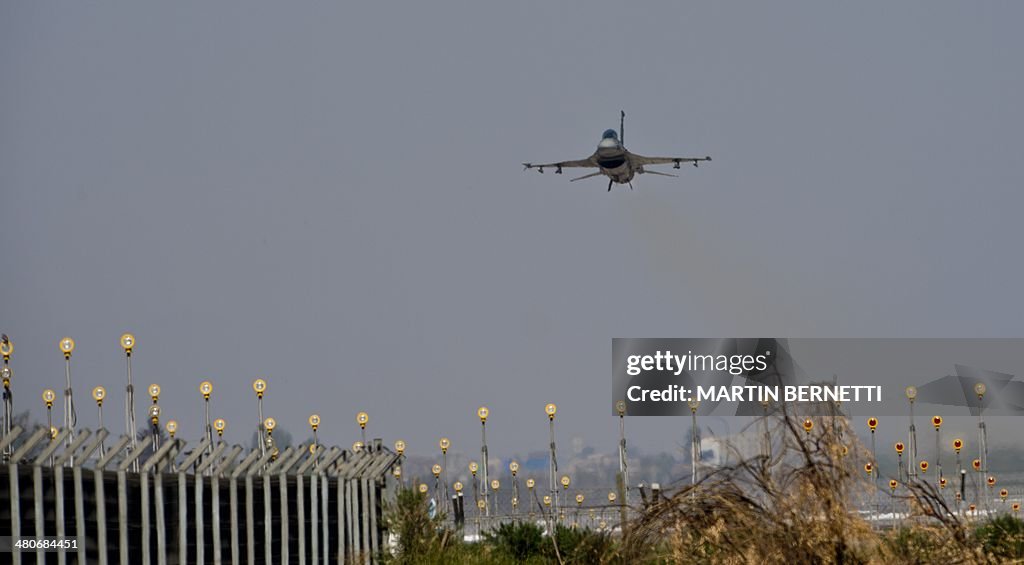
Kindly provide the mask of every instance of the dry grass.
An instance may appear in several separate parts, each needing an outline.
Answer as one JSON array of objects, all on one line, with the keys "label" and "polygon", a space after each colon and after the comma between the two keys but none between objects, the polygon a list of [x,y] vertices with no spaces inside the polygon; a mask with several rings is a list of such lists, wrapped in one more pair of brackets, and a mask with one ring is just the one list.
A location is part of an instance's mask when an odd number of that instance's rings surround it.
[{"label": "dry grass", "polygon": [[980,563],[992,561],[972,539],[965,524],[955,516],[930,484],[901,485],[902,496],[893,501],[886,493],[879,493],[884,508],[894,503],[913,512],[900,530],[879,532],[857,511],[869,505],[874,487],[862,467],[871,457],[840,414],[813,417],[814,427],[808,434],[802,426],[803,419],[782,406],[769,420],[774,441],[771,456],[763,455],[712,471],[695,486],[686,485],[646,511],[627,527],[619,555],[627,562],[654,562],[746,564],[751,563]]}]

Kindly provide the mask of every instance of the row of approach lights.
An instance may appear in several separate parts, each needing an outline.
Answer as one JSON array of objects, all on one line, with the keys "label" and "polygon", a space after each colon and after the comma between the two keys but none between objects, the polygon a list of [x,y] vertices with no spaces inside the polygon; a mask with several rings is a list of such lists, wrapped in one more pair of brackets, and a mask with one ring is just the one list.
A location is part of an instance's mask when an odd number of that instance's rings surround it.
[{"label": "row of approach lights", "polygon": [[[571,478],[567,475],[563,475],[560,479],[560,483],[564,490],[567,490],[571,484]],[[474,461],[469,463],[468,467],[474,479],[479,469],[479,464]],[[433,464],[431,471],[435,478],[439,478],[443,468],[438,464]],[[518,462],[512,461],[509,465],[510,472],[514,478],[520,467]],[[490,486],[493,491],[500,490],[501,482],[497,479],[490,480]],[[460,481],[456,481],[452,486],[457,493],[461,493],[464,488],[464,484]],[[537,485],[533,478],[526,479],[526,487],[531,490]],[[584,501],[584,495],[581,493],[576,495],[575,499],[579,505]],[[421,493],[425,493],[429,490],[426,484],[421,483],[419,489]],[[545,495],[544,499],[545,505],[550,505],[550,497]],[[615,501],[615,493],[609,493],[609,501]],[[480,508],[484,507],[485,503],[482,499],[477,503]],[[513,505],[517,505],[517,499],[513,498]]]},{"label": "row of approach lights", "polygon": [[[160,409],[156,404],[160,391],[159,385],[153,384],[148,387],[153,403],[149,413],[154,426],[158,421]],[[75,341],[69,337],[60,339],[59,346],[66,359],[70,357],[75,347]],[[121,336],[120,344],[129,357],[135,344],[134,335],[126,333]],[[256,379],[252,386],[259,399],[266,392],[267,384],[264,379]],[[99,386],[91,391],[94,399],[100,407],[106,396],[105,387]],[[42,395],[48,409],[52,407],[57,395],[52,389],[45,389]],[[212,390],[212,383],[204,380],[199,387],[205,400],[209,400]],[[7,360],[13,351],[13,345],[8,341],[0,344],[0,353]],[[356,418],[361,430],[365,430],[369,417],[366,412],[359,412]],[[312,414],[307,421],[315,433],[321,422],[319,414]],[[544,407],[549,420],[553,421],[558,407],[552,402]],[[226,420],[219,418],[212,425],[221,437],[226,427]],[[276,426],[276,420],[269,416],[262,424],[269,435]],[[986,392],[986,384],[977,382],[973,388],[980,401]],[[917,397],[917,388],[909,385],[904,391],[911,404]],[[477,412],[482,424],[486,423],[490,410],[483,405]],[[177,431],[177,421],[171,420],[165,426],[172,439]],[[812,430],[815,422],[808,417],[801,425],[808,435]],[[406,448],[404,440],[397,440],[395,444],[396,453],[403,455]],[[449,438],[441,438],[439,445],[444,455],[451,444]],[[963,440],[957,437],[952,443],[955,451],[958,455],[963,447]],[[932,418],[933,425],[938,432],[943,422],[942,416],[937,415]],[[878,425],[878,419],[872,416],[867,422],[870,429],[873,433]],[[898,456],[902,456],[905,446],[902,442],[896,442],[894,446]],[[559,480],[564,489],[568,489],[571,481],[567,474]],[[441,465],[434,464],[431,471],[437,479],[442,472]],[[514,478],[520,465],[514,461],[508,466]],[[615,405],[620,415],[625,413],[625,403],[621,400]],[[981,459],[974,459],[971,464],[975,471],[981,471]],[[360,452],[364,446],[362,441],[356,441],[353,445],[353,452]],[[926,474],[929,464],[925,459],[918,463],[922,472]],[[470,462],[469,469],[475,478],[478,467],[477,462]],[[501,484],[497,478],[490,482],[491,489],[497,491]],[[869,475],[873,472],[873,462],[867,462],[863,467]],[[987,483],[990,488],[996,484],[995,476],[988,476]],[[535,483],[533,478],[526,480],[527,489],[534,489]],[[608,501],[613,504],[617,495],[613,492],[608,492]],[[1005,501],[1009,492],[1005,488],[1000,491],[1000,498]],[[458,480],[454,485],[455,491],[461,493],[463,486]],[[888,485],[894,491],[899,484],[893,478]],[[690,401],[689,406],[694,413],[698,406],[697,401]],[[582,504],[584,498],[582,494],[576,494],[577,504]],[[947,484],[946,478],[940,478],[940,487],[945,488]],[[544,495],[544,504],[550,506],[550,496]],[[419,488],[424,494],[427,490],[427,485],[421,484]],[[1013,504],[1014,511],[1019,511],[1019,503]],[[482,508],[486,503],[481,499],[477,504]],[[9,376],[5,374],[5,381],[9,380]],[[398,466],[396,476],[401,472]]]},{"label": "row of approach lights", "polygon": [[[58,347],[66,360],[70,359],[76,347],[76,343],[73,338],[65,336],[59,340]],[[159,394],[159,385],[153,384],[149,388],[154,403],[149,412],[152,422],[157,423],[161,409],[156,404],[156,398]],[[136,342],[133,334],[125,333],[119,339],[119,343],[129,357]],[[0,353],[5,361],[9,361],[14,349],[13,343],[8,340],[0,343]],[[51,389],[45,389],[42,393],[42,398],[48,410],[51,409],[56,399],[56,393]],[[106,388],[97,385],[92,391],[92,397],[101,408],[103,401],[106,397]],[[9,387],[12,371],[5,365],[3,369],[3,387]],[[172,427],[175,431],[178,425],[173,420],[167,423],[169,431],[173,437]],[[51,425],[50,433],[52,438],[56,437],[57,429]]]},{"label": "row of approach lights", "polygon": [[[987,389],[984,383],[979,382],[974,385],[973,389],[979,400],[983,399]],[[917,388],[909,385],[905,390],[905,394],[909,402],[913,403],[917,396]],[[964,445],[962,438],[955,438],[952,443],[955,452],[959,455]],[[931,422],[937,432],[940,430],[943,420],[941,416],[937,415],[932,417]],[[878,418],[872,417],[866,421],[872,433],[876,430],[878,423]],[[900,458],[905,450],[905,444],[899,441],[894,444],[894,448]],[[922,473],[926,473],[930,464],[925,460],[921,460],[918,465]],[[981,472],[981,460],[976,458],[972,462],[972,466],[976,472]],[[989,488],[995,487],[996,478],[991,475],[987,477],[986,482]],[[1007,489],[1003,488],[999,493],[1001,499],[1004,503],[1009,494]],[[870,475],[873,471],[873,465],[871,461],[864,465],[865,472]],[[892,478],[889,482],[890,489],[894,492],[899,483]],[[805,430],[809,432],[814,423],[807,419],[804,423]],[[943,477],[939,480],[940,488],[947,488],[947,479]],[[1011,506],[1015,512],[1019,511],[1020,503],[1015,503]]]},{"label": "row of approach lights", "polygon": [[[983,399],[987,389],[986,384],[978,382],[974,385],[973,389],[979,400]],[[909,402],[913,403],[917,396],[917,388],[909,385],[905,390],[905,394]],[[955,438],[951,444],[958,456],[964,446],[962,438]],[[943,420],[941,416],[937,415],[932,417],[931,422],[937,432],[940,430]],[[871,416],[867,421],[868,426],[872,433],[876,430],[879,422],[877,418]],[[897,455],[901,457],[906,445],[902,442],[897,442],[893,445]],[[921,460],[918,465],[922,473],[926,473],[930,464],[925,460]],[[804,422],[803,427],[808,434],[813,427],[813,421],[808,418]],[[981,460],[976,458],[972,462],[972,466],[976,472],[981,472]],[[986,478],[987,485],[990,489],[996,485],[996,479],[993,475]],[[868,462],[863,466],[867,474],[871,475],[874,469],[872,462]],[[1009,494],[1007,488],[1002,488],[999,493],[1001,499],[1004,503]],[[892,492],[898,487],[898,481],[890,479],[889,485]],[[940,488],[947,488],[947,479],[943,477],[939,480]],[[1020,512],[1020,503],[1012,503],[1013,512]],[[975,505],[971,504],[971,511]]]},{"label": "row of approach lights", "polygon": [[[978,382],[973,387],[973,389],[980,402],[986,393],[987,388],[984,382]],[[914,386],[909,386],[905,388],[905,395],[909,402],[913,403],[916,399],[918,392],[917,388]]]},{"label": "row of approach lights", "polygon": [[[150,385],[147,389],[153,403],[148,410],[148,414],[152,423],[157,426],[161,410],[157,403],[162,388],[156,383]],[[98,386],[93,389],[91,395],[100,408],[108,395],[104,386]],[[173,440],[178,428],[177,420],[168,420],[165,425],[165,429]],[[218,436],[222,436],[226,426],[226,421],[222,418],[216,418],[212,424],[214,429],[218,432]],[[55,393],[50,388],[43,391],[43,399],[49,409],[55,397]],[[213,386],[208,380],[200,384],[200,390],[203,394],[204,398],[208,400]]]},{"label": "row of approach lights", "polygon": [[[58,344],[59,348],[65,358],[70,358],[75,348],[76,344],[74,339],[69,337],[62,337]],[[133,334],[125,333],[119,338],[119,343],[126,353],[130,355],[135,345],[135,339]],[[13,350],[13,344],[9,341],[0,346],[0,352],[5,358],[9,358]]]},{"label": "row of approach lights", "polygon": [[[974,385],[974,390],[980,401],[986,392],[986,384],[979,382]],[[905,391],[906,396],[911,403],[917,398],[917,389],[913,386],[908,386]],[[943,422],[942,416],[937,415],[932,417],[932,423],[936,430],[938,431]],[[802,423],[805,432],[810,433],[814,424],[812,419],[806,418]],[[873,433],[878,425],[878,419],[874,417],[870,417],[866,422]],[[695,405],[691,403],[691,409],[696,409]],[[958,453],[961,446],[956,447]],[[898,448],[897,451],[902,452],[902,448]],[[896,445],[902,445],[900,442]]]},{"label": "row of approach lights", "polygon": [[[952,443],[955,452],[959,454],[965,444],[961,438],[955,438]],[[902,442],[896,442],[894,446],[898,456],[901,456],[905,449],[905,444]],[[918,465],[922,473],[927,473],[930,464],[925,460],[921,460]],[[976,472],[982,471],[980,458],[972,460],[972,466]],[[873,465],[871,461],[864,464],[864,471],[870,476],[873,471]],[[938,430],[942,422],[942,418],[936,415],[933,419],[933,424]],[[996,480],[994,476],[988,476],[986,482],[990,488],[995,486]],[[869,418],[869,425],[873,431],[877,426],[877,418]],[[943,477],[939,480],[940,488],[946,488],[947,484],[947,479]],[[1008,491],[1004,488],[1000,492],[1001,499],[1005,500],[1008,495]],[[898,484],[895,480],[890,480],[890,488],[894,490]],[[1020,506],[1015,504],[1014,510],[1017,510]]]},{"label": "row of approach lights", "polygon": [[[980,401],[986,392],[986,384],[978,382],[974,386],[974,390]],[[906,396],[910,402],[915,401],[917,394],[917,389],[913,386],[908,386],[905,391]],[[942,416],[936,415],[932,417],[931,422],[936,431],[940,430],[943,420]],[[955,452],[959,454],[965,444],[961,438],[955,438],[952,443]],[[804,431],[809,434],[815,425],[811,418],[806,418],[802,424]],[[880,420],[871,416],[867,421],[868,426],[873,434],[876,429]],[[897,455],[901,456],[905,449],[905,443],[897,441],[894,445]],[[918,465],[922,473],[926,473],[930,464],[925,460],[921,460]],[[976,471],[981,471],[981,459],[973,459],[972,466]],[[864,466],[866,473],[870,475],[874,471],[872,462],[867,462]],[[987,481],[989,487],[995,486],[996,479],[992,476],[988,476]],[[940,478],[940,488],[945,488],[947,483],[946,478]],[[889,485],[893,490],[896,486],[896,481],[892,480]],[[1006,488],[999,493],[1005,499]],[[844,455],[846,450],[844,445]]]},{"label": "row of approach lights", "polygon": [[[154,404],[149,412],[154,425],[158,421],[160,410],[156,404],[160,391],[159,385],[153,384],[148,388]],[[262,398],[267,389],[267,382],[263,379],[256,379],[252,386],[258,397]],[[205,400],[209,400],[213,387],[211,381],[204,381],[200,384],[199,389]],[[106,395],[105,387],[99,386],[93,389],[93,397],[101,407]],[[121,344],[129,355],[134,344],[134,337],[126,333],[121,339]],[[60,343],[62,349],[68,357],[74,348],[74,341],[70,338],[63,338]],[[355,418],[361,429],[364,430],[370,418],[366,412],[359,412]],[[48,388],[42,395],[49,409],[56,398],[55,392]],[[214,428],[221,437],[226,427],[226,420],[219,418],[212,423]],[[545,407],[545,413],[552,422],[557,412],[557,405],[549,402]],[[315,433],[321,422],[319,414],[312,414],[307,421]],[[477,414],[483,425],[489,416],[489,410],[485,405],[477,409]],[[269,416],[262,424],[269,435],[276,426],[276,420]],[[172,439],[177,431],[177,421],[167,421],[166,428]],[[442,452],[445,455],[451,444],[449,439],[445,437],[438,442]],[[399,455],[403,455],[407,444],[402,440],[396,440],[395,449]],[[561,486],[566,490],[571,485],[571,478],[564,474],[560,479]],[[514,461],[508,465],[514,478],[519,470],[519,463]],[[469,469],[474,477],[479,469],[477,462],[470,462]],[[441,465],[434,464],[431,472],[438,478],[442,471]],[[360,452],[364,446],[362,441],[356,441],[353,445],[353,452]],[[492,490],[499,491],[500,481],[494,478],[490,483]],[[535,488],[535,479],[529,478],[526,483],[528,489]],[[613,503],[617,498],[615,492],[608,492],[609,503]],[[461,492],[463,485],[458,480],[454,485],[456,492]],[[585,497],[581,494],[576,494],[577,504],[582,504]],[[544,505],[551,505],[550,495],[544,495]],[[624,412],[624,402],[617,406],[620,412]],[[421,483],[420,488],[421,492],[426,492],[427,486]],[[395,467],[396,476],[400,476],[401,468]],[[477,503],[482,506],[485,502],[481,500]]]},{"label": "row of approach lights", "polygon": [[[1009,494],[1007,488],[1003,488],[999,491],[999,495],[1002,502],[1005,502]],[[898,481],[894,479],[890,479],[889,484],[890,489],[893,491],[898,487]],[[987,481],[989,488],[993,487],[995,484],[995,478],[990,476]],[[1013,503],[1012,508],[1015,512],[1019,511],[1020,507],[1019,503]],[[946,488],[946,480],[942,479],[941,484],[942,488]],[[957,493],[957,499],[959,500],[960,493]],[[870,463],[865,466],[867,468]]]},{"label": "row of approach lights", "polygon": [[[486,424],[489,413],[489,409],[485,406],[481,406],[476,412],[482,424]],[[553,403],[548,403],[545,407],[545,413],[552,422],[557,412],[557,406]],[[445,455],[451,444],[447,437],[442,437],[439,441],[439,447]],[[400,456],[404,453],[406,446],[405,441],[399,440],[395,442],[395,450]],[[477,461],[471,461],[467,466],[475,480],[479,468]],[[509,468],[511,475],[515,478],[520,468],[519,462],[510,461]],[[568,489],[571,484],[571,478],[567,475],[563,475],[559,481],[564,490]],[[434,464],[431,469],[435,479],[439,478],[443,470],[440,464]],[[492,479],[489,484],[493,491],[499,491],[501,485],[499,479]],[[462,481],[456,481],[453,485],[455,491],[460,494],[464,488]],[[534,478],[527,478],[526,483],[527,488],[532,491],[536,484]],[[576,503],[581,506],[585,499],[584,494],[580,493],[575,496]],[[424,483],[420,483],[418,490],[425,495],[430,488]],[[486,502],[482,498],[476,502],[481,511],[486,506]],[[543,501],[546,506],[550,506],[552,498],[548,495],[544,495]],[[616,498],[615,492],[609,492],[608,497],[609,502],[614,502]],[[400,476],[401,470],[399,466],[395,470],[396,476]],[[518,500],[513,497],[512,502],[513,506],[518,506]]]},{"label": "row of approach lights", "polygon": [[[63,337],[58,344],[66,359],[70,357],[75,348],[75,341],[69,337]],[[159,407],[155,405],[160,392],[160,385],[153,384],[148,388],[154,403],[150,416],[154,419],[159,418]],[[136,341],[131,333],[121,335],[120,344],[129,356]],[[261,399],[268,385],[264,379],[256,379],[251,386]],[[200,390],[205,400],[209,400],[212,389],[212,383],[205,381],[200,384]],[[100,386],[93,389],[93,398],[101,405],[106,393],[104,387]],[[51,389],[46,389],[42,395],[49,409],[56,398],[55,392]],[[356,418],[360,428],[364,431],[369,419],[367,412],[359,412]],[[557,407],[553,402],[545,405],[545,412],[551,421],[555,418]],[[905,390],[905,395],[911,403],[917,398],[917,388],[909,385]],[[986,392],[986,384],[978,382],[973,387],[980,401]],[[482,405],[477,412],[482,424],[486,423],[490,410]],[[320,424],[320,415],[314,414],[309,417],[309,424],[315,432]],[[226,427],[226,422],[219,418],[213,423],[220,436]],[[803,421],[803,429],[809,434],[815,425],[812,419],[808,418]],[[263,422],[269,434],[276,426],[276,421],[271,417]],[[13,345],[6,341],[2,353],[6,359],[13,351]],[[935,415],[931,420],[937,432],[943,421],[941,416]],[[874,432],[878,424],[878,419],[871,416],[868,420],[868,427]],[[444,454],[451,444],[447,438],[442,438],[439,443]],[[958,438],[952,443],[958,455],[963,445],[962,440]],[[898,455],[902,455],[905,447],[901,441],[894,444]],[[625,403],[621,400],[615,405],[621,416],[625,411]],[[404,443],[400,440],[396,444],[396,450],[401,454],[404,450]],[[699,403],[694,400],[689,403],[690,411],[696,411]],[[172,426],[176,431],[176,424],[173,420],[168,423],[168,432],[173,435]],[[356,452],[363,447],[362,442],[357,441],[352,447]],[[928,467],[927,461],[920,461],[921,471],[926,472]],[[980,460],[976,459],[971,463],[976,470],[980,470]],[[397,447],[399,443],[403,444],[401,451]]]},{"label": "row of approach lights", "polygon": [[[154,425],[158,424],[161,410],[157,403],[161,390],[159,384],[152,384],[147,388],[153,403],[148,412],[151,421]],[[77,345],[72,337],[62,337],[58,345],[66,360],[70,358]],[[119,339],[119,343],[127,356],[131,356],[136,340],[132,333],[124,333]],[[105,387],[98,386],[92,390],[92,396],[100,408],[107,395]],[[43,399],[48,409],[52,408],[56,395],[52,389],[45,389],[42,394]],[[199,389],[205,400],[209,400],[213,387],[211,381],[204,381],[200,384]],[[258,378],[252,385],[260,399],[266,389],[266,381]],[[13,344],[8,341],[0,345],[1,353],[6,361],[13,352]],[[212,423],[220,438],[226,428],[226,421],[222,418],[218,418]],[[176,420],[169,420],[164,426],[171,438],[175,437],[178,427]],[[276,426],[276,420],[268,417],[263,424],[269,435]],[[314,432],[319,422],[319,416],[314,415],[310,417],[310,424],[314,426]],[[313,424],[315,418],[317,425]]]},{"label": "row of approach lights", "polygon": [[[156,404],[160,391],[159,385],[153,384],[148,388],[154,404],[148,414],[155,425],[160,416],[160,408]],[[59,346],[66,359],[70,357],[75,348],[75,341],[69,337],[64,337],[59,341]],[[130,355],[135,344],[135,337],[127,332],[121,336],[120,343],[126,354]],[[260,399],[267,388],[266,380],[256,379],[253,383],[253,388]],[[43,400],[50,409],[56,398],[55,392],[50,388],[43,391]],[[199,387],[205,400],[209,400],[212,389],[212,383],[204,380]],[[100,386],[93,389],[93,397],[100,406],[106,394],[104,387]],[[545,405],[545,412],[549,420],[553,420],[557,412],[557,407],[553,402]],[[369,419],[367,412],[358,412],[356,419],[361,429],[364,430]],[[226,420],[219,418],[212,424],[221,437],[226,427]],[[906,396],[911,403],[917,398],[917,388],[909,385],[905,390]],[[269,435],[276,426],[276,419],[269,417],[264,420],[264,427]],[[974,391],[981,401],[986,391],[986,385],[980,382],[975,384]],[[489,413],[489,408],[481,406],[477,412],[482,424],[486,423]],[[318,429],[320,422],[319,414],[312,414],[308,421],[314,432]],[[177,421],[171,420],[165,426],[172,439],[177,429]],[[446,453],[451,444],[448,438],[442,438],[439,443],[442,453]],[[813,420],[806,418],[803,423],[804,431],[809,434],[813,428]],[[13,351],[13,345],[6,341],[2,354],[7,358]],[[937,432],[943,421],[941,416],[935,415],[931,420]],[[877,428],[878,419],[871,416],[868,420],[868,425],[872,432]],[[953,441],[954,450],[959,454],[964,442],[958,438]],[[400,455],[404,453],[405,445],[404,441],[400,440],[396,443],[396,450]],[[896,442],[895,447],[897,454],[901,456],[905,448],[903,442]],[[918,463],[922,472],[927,472],[929,465],[925,459]],[[976,471],[980,471],[981,463],[980,459],[974,459],[971,464]],[[353,443],[353,451],[359,452],[364,446],[361,441]],[[561,481],[564,488],[568,488],[569,476],[562,476]],[[519,464],[512,461],[510,468],[514,477]],[[440,475],[441,470],[439,465],[434,465],[433,469],[435,477]],[[990,487],[995,485],[995,478],[991,476],[986,479]],[[870,474],[873,470],[871,462],[865,464],[865,470]],[[475,477],[477,463],[471,462],[470,469]],[[620,402],[616,407],[620,413],[624,412],[624,402]],[[491,481],[492,489],[497,490],[499,485],[497,479]],[[697,406],[696,402],[690,402],[691,411],[695,411]],[[940,482],[943,489],[946,485],[944,477]],[[609,500],[612,501],[614,493],[609,493]],[[532,488],[530,484],[533,480],[528,479],[528,488]]]},{"label": "row of approach lights", "polygon": [[[157,403],[162,387],[154,383],[147,388],[153,403],[148,413],[153,424],[157,426],[161,410]],[[69,359],[75,348],[75,341],[69,337],[63,337],[59,343],[60,351]],[[135,344],[134,335],[125,333],[121,336],[120,343],[126,354],[130,355]],[[92,397],[100,408],[108,393],[104,386],[97,386],[92,391]],[[203,381],[199,386],[199,390],[205,401],[209,400],[213,390],[212,381]],[[252,386],[258,397],[262,398],[267,389],[267,383],[264,379],[260,378],[254,381]],[[51,389],[45,389],[41,395],[47,408],[51,408],[56,399],[56,393]],[[211,425],[221,438],[227,425],[223,418],[216,418]],[[169,420],[165,425],[166,430],[173,440],[178,428],[178,423],[174,420]],[[264,429],[271,435],[276,426],[276,420],[272,417],[268,417],[263,422]],[[307,420],[311,427],[316,433],[321,421],[319,414],[312,414]],[[369,419],[367,412],[359,412],[356,419],[363,431]],[[4,346],[3,356],[8,357],[13,351],[13,347],[8,341]],[[363,442],[357,441],[353,446],[353,451],[360,451],[363,447]]]},{"label": "row of approach lights", "polygon": [[[70,359],[76,345],[74,339],[69,337],[64,337],[59,340],[58,345],[60,350],[66,359]],[[135,344],[135,339],[132,334],[126,333],[120,337],[119,343],[129,356]],[[12,341],[7,340],[0,343],[0,354],[4,361],[9,361],[14,349],[14,345]],[[9,382],[13,372],[5,364],[2,377],[3,375],[4,386],[9,386]]]},{"label": "row of approach lights", "polygon": [[[160,393],[159,385],[153,384],[148,388],[154,405],[150,408],[149,415],[155,426],[159,420],[160,408],[156,403]],[[119,343],[129,357],[136,343],[134,335],[126,332],[120,337]],[[74,338],[64,337],[59,342],[59,347],[66,359],[69,359],[75,348]],[[263,378],[254,380],[252,386],[258,398],[262,398],[267,389],[267,383]],[[100,408],[106,396],[106,388],[97,385],[92,392],[92,396]],[[209,401],[213,388],[211,381],[203,381],[198,388],[206,401]],[[43,399],[49,409],[51,408],[57,396],[51,388],[43,391]],[[6,361],[13,352],[13,344],[8,341],[0,344],[0,352]],[[370,418],[366,412],[359,412],[355,418],[363,432]],[[221,437],[226,427],[226,420],[219,418],[212,423],[214,428]],[[549,420],[553,421],[558,407],[553,403],[548,403],[544,408]],[[309,417],[308,422],[315,433],[321,422],[319,414],[314,414]],[[269,435],[276,426],[276,419],[269,417],[264,420],[263,425]],[[482,405],[476,413],[484,425],[489,415],[489,409]],[[172,439],[177,430],[177,421],[171,420],[166,423],[166,428]],[[405,442],[399,439],[396,443],[396,451],[401,455],[405,449]],[[450,443],[447,438],[441,438],[441,452],[446,453]],[[361,451],[364,446],[362,441],[356,441],[353,445],[353,452]],[[624,412],[624,403],[617,407],[620,412]],[[4,376],[5,386],[9,378],[6,372]]]},{"label": "row of approach lights", "polygon": [[[62,337],[58,344],[60,351],[64,354],[65,358],[70,358],[76,346],[75,340],[70,337]],[[119,339],[119,343],[126,353],[130,355],[136,343],[134,335],[130,333],[124,333]],[[13,352],[13,343],[9,341],[0,344],[0,352],[7,361]]]}]

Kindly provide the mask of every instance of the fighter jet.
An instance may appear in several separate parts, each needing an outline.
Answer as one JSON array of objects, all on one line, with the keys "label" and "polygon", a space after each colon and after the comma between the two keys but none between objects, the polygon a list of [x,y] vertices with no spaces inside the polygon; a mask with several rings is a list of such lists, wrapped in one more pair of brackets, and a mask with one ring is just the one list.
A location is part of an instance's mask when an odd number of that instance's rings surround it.
[{"label": "fighter jet", "polygon": [[633,188],[631,181],[635,175],[644,173],[672,177],[679,176],[652,170],[646,170],[644,165],[673,164],[674,169],[679,169],[682,163],[692,163],[695,168],[702,161],[711,161],[710,155],[701,158],[689,157],[649,157],[629,152],[624,145],[624,110],[620,117],[620,130],[609,129],[604,132],[596,150],[590,157],[579,160],[540,164],[523,163],[525,169],[536,169],[542,174],[545,168],[554,168],[556,174],[562,174],[563,167],[576,167],[599,168],[597,172],[571,179],[572,182],[601,175],[609,177],[608,190],[610,193],[613,183],[626,184]]}]

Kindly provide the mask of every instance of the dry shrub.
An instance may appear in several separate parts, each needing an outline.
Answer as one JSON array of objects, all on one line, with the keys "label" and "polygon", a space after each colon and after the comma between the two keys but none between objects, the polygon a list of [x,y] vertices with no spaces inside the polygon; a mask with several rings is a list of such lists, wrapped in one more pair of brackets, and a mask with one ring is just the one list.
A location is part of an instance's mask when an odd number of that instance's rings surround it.
[{"label": "dry shrub", "polygon": [[[850,428],[847,419],[834,411],[834,406],[823,405],[810,433],[802,427],[803,419],[783,405],[761,425],[769,424],[773,440],[772,453],[745,459],[709,472],[694,486],[686,484],[667,497],[643,510],[638,518],[626,525],[620,556],[630,562],[670,561],[680,563],[970,563],[987,561],[976,543],[972,543],[966,528],[929,484],[918,482],[902,491],[908,494],[894,502],[913,511],[900,530],[887,533],[876,532],[858,510],[869,507],[874,486],[861,466],[871,458]],[[887,493],[879,493],[883,506],[893,503]]]}]

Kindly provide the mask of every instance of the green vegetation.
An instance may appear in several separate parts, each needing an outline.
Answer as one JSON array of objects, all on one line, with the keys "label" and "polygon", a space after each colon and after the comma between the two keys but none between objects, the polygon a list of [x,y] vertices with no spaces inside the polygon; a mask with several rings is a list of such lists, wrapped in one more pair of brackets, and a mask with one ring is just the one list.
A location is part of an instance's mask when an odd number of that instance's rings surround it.
[{"label": "green vegetation", "polygon": [[380,560],[385,563],[416,565],[487,563],[502,564],[527,563],[543,564],[550,563],[583,564],[613,562],[615,547],[609,535],[591,530],[556,526],[554,538],[547,536],[542,526],[529,522],[505,523],[485,534],[481,543],[471,544],[463,542],[461,534],[452,529],[443,516],[429,517],[427,496],[414,489],[404,489],[398,493],[394,502],[387,506],[386,519],[397,540],[393,553],[383,554]]},{"label": "green vegetation", "polygon": [[1024,562],[1024,521],[1014,516],[1002,515],[991,520],[976,530],[976,536],[986,553],[1003,560],[1018,562]]},{"label": "green vegetation", "polygon": [[393,554],[385,554],[381,556],[381,562],[409,564],[424,564],[452,562],[462,548],[462,543],[456,532],[449,528],[443,515],[439,514],[432,518],[429,515],[427,494],[419,492],[416,488],[399,490],[393,503],[388,504],[385,510],[390,532],[397,537],[397,545]]},{"label": "green vegetation", "polygon": [[485,535],[486,543],[495,555],[513,562],[526,562],[532,559],[545,562],[544,557],[553,553],[553,545],[545,538],[543,528],[533,523],[523,522],[525,523],[505,523]]},{"label": "green vegetation", "polygon": [[599,563],[611,561],[614,556],[615,547],[609,534],[587,529],[556,526],[554,539],[544,534],[544,529],[536,524],[525,522],[505,523],[486,535],[484,544],[488,557],[498,562],[529,563]]}]

